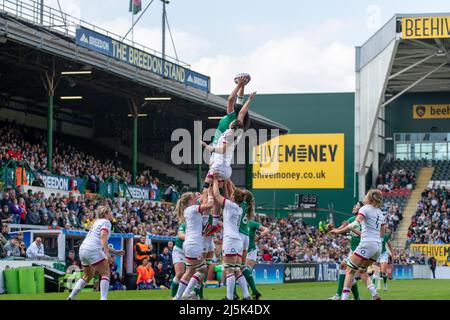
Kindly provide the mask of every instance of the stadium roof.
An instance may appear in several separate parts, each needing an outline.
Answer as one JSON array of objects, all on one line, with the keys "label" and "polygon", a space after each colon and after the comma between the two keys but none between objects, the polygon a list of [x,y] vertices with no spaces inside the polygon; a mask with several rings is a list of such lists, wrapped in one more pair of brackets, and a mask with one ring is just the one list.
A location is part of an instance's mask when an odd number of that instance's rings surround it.
[{"label": "stadium roof", "polygon": [[372,167],[373,186],[378,175],[379,165],[379,154],[385,154],[385,114],[384,109],[405,93],[424,92],[450,92],[450,13],[436,13],[434,14],[398,14],[393,17],[361,46],[356,48],[356,76],[355,109],[355,169],[359,175],[359,196],[363,197],[365,193],[366,173]]},{"label": "stadium roof", "polygon": [[[54,10],[48,14],[52,22],[42,24],[36,23],[37,12],[32,11],[25,15],[26,4],[19,1],[22,10],[14,12],[0,8],[0,54],[2,91],[8,94],[27,97],[38,101],[45,97],[45,92],[41,77],[43,71],[51,72],[53,68],[58,76],[61,71],[87,69],[96,71],[89,76],[77,77],[60,77],[57,95],[71,94],[76,91],[73,87],[75,82],[78,90],[82,90],[83,97],[89,102],[89,108],[68,102],[63,106],[83,108],[86,113],[93,109],[93,105],[106,107],[118,103],[117,96],[127,100],[167,94],[173,98],[169,106],[183,113],[193,112],[193,116],[200,120],[204,120],[211,116],[224,113],[226,109],[226,100],[218,96],[181,83],[169,80],[143,69],[76,45],[74,39],[74,29],[68,28],[71,24],[67,20],[73,17]],[[286,126],[266,118],[254,112],[250,112],[254,124],[264,128],[279,128],[283,133],[289,130]],[[13,1],[3,0],[4,3],[11,5]],[[88,24],[77,19],[78,24]],[[89,24],[92,29],[96,27]]]},{"label": "stadium roof", "polygon": [[408,92],[425,92],[450,91],[450,66],[444,65],[421,81],[410,88],[410,85],[431,71],[438,67],[444,62],[450,60],[450,39],[440,38],[435,37],[402,39],[402,18],[416,18],[443,17],[450,16],[450,13],[435,13],[433,14],[398,14],[393,17],[370,38],[361,46],[357,47],[356,58],[356,71],[359,71],[383,52],[392,41],[397,40],[398,43],[392,63],[391,73],[386,90],[389,93],[397,93],[408,88]]}]

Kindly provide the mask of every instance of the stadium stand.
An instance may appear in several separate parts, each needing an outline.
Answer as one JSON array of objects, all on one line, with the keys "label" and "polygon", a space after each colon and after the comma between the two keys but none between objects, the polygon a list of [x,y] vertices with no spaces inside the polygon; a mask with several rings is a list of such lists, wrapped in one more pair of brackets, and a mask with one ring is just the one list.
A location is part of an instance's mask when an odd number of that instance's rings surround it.
[{"label": "stadium stand", "polygon": [[450,242],[449,228],[450,208],[448,205],[448,201],[450,193],[450,189],[443,186],[435,186],[426,188],[421,194],[421,200],[418,202],[416,211],[412,218],[408,231],[408,235],[407,246],[412,243],[429,244],[445,244]]},{"label": "stadium stand", "polygon": [[[87,139],[61,134],[55,134],[55,154],[53,162],[53,173],[62,176],[87,178],[89,190],[95,193],[98,189],[98,182],[103,182],[112,177],[122,182],[132,184],[130,168],[125,165],[130,160]],[[0,157],[0,169],[9,159],[24,160],[28,161],[33,169],[41,173],[50,174],[46,166],[46,147],[45,130],[16,125],[14,122],[0,121],[0,140],[1,144]],[[180,182],[163,175],[158,175],[166,180],[161,181],[152,170],[141,166],[141,171],[136,181],[137,185],[154,189],[159,189],[160,184],[164,187],[172,185],[183,186]]]}]

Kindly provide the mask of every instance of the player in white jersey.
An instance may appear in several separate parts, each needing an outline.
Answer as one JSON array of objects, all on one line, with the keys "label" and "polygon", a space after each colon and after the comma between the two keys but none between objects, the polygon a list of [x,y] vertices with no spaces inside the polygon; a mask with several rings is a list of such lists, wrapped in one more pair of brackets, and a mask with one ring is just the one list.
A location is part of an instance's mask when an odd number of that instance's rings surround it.
[{"label": "player in white jersey", "polygon": [[112,211],[106,206],[99,206],[96,210],[96,214],[97,218],[80,246],[79,254],[84,274],[82,278],[77,281],[68,299],[69,300],[74,300],[76,296],[94,276],[95,272],[97,272],[101,275],[100,288],[101,300],[107,300],[107,296],[109,288],[110,266],[113,260],[110,254],[121,255],[125,254],[124,250],[116,250],[108,246],[108,241],[111,231],[111,222],[113,218]]},{"label": "player in white jersey", "polygon": [[219,175],[220,179],[224,181],[230,179],[232,172],[231,163],[235,148],[239,141],[242,135],[244,127],[244,118],[257,92],[252,92],[247,101],[239,113],[237,119],[231,122],[227,130],[223,132],[213,145],[209,145],[202,141],[202,145],[208,150],[213,152],[210,162],[210,169],[205,180],[204,190],[209,188],[211,182],[214,174]]},{"label": "player in white jersey", "polygon": [[182,195],[178,201],[175,209],[178,219],[184,221],[186,226],[185,237],[183,247],[185,258],[186,271],[180,281],[176,296],[173,300],[180,300],[184,297],[188,297],[196,285],[201,284],[204,277],[204,269],[207,267],[203,257],[203,226],[202,222],[204,213],[209,211],[213,206],[214,203],[212,195],[208,195],[207,202],[201,201],[198,205],[198,200],[204,198],[199,195],[191,192],[187,192]]},{"label": "player in white jersey", "polygon": [[[345,232],[361,225],[361,240],[359,245],[347,261],[347,265],[346,276],[342,293],[342,300],[348,300],[351,286],[356,272],[364,271],[377,260],[381,252],[381,240],[380,236],[384,236],[385,228],[385,220],[382,211],[379,209],[382,203],[383,196],[380,190],[370,190],[364,198],[364,205],[359,211],[355,221],[351,223],[339,231],[333,230],[329,232],[336,234]],[[367,287],[371,294],[373,300],[381,300],[374,285],[369,277],[363,276],[364,272],[360,274],[362,279],[365,280]]]},{"label": "player in white jersey", "polygon": [[[238,281],[243,293],[244,300],[251,300],[246,280],[242,273],[240,266],[243,248],[243,244],[241,236],[239,232],[240,219],[243,214],[251,218],[253,211],[253,206],[249,203],[253,204],[253,195],[248,191],[237,188],[233,189],[228,199],[222,196],[219,191],[219,181],[217,176],[214,176],[213,191],[215,202],[223,205],[223,260],[224,272],[226,276],[226,281],[227,291],[226,300],[233,300],[236,281]],[[244,202],[248,202],[248,204],[245,214],[241,206]]]}]

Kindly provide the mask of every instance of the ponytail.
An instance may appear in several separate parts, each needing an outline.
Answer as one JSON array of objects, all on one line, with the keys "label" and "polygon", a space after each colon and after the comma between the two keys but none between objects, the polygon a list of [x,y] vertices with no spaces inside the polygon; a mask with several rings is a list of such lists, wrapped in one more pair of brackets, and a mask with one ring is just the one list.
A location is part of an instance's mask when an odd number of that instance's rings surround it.
[{"label": "ponytail", "polygon": [[250,191],[246,191],[246,193],[244,199],[244,200],[247,204],[247,218],[248,220],[252,220],[254,215],[254,210],[255,204],[253,195]]},{"label": "ponytail", "polygon": [[366,202],[372,205],[377,208],[380,208],[383,200],[383,195],[381,191],[377,189],[373,189],[369,190],[365,198],[365,202]]},{"label": "ponytail", "polygon": [[101,205],[97,207],[96,211],[96,215],[97,219],[103,219],[109,212],[109,208],[107,206]]},{"label": "ponytail", "polygon": [[187,192],[183,194],[177,202],[175,209],[175,212],[178,220],[181,225],[182,222],[183,224],[185,220],[184,217],[184,211],[186,208],[190,200],[194,194],[191,192]]},{"label": "ponytail", "polygon": [[246,203],[247,207],[247,217],[250,221],[253,217],[254,211],[254,199],[253,195],[250,191],[241,189],[240,188],[236,188],[234,192],[234,199],[237,204]]}]

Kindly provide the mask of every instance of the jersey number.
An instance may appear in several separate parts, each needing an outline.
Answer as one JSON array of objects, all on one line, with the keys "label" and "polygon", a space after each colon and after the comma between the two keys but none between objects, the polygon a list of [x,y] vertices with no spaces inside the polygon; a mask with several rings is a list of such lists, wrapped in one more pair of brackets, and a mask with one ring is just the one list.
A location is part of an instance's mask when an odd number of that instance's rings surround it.
[{"label": "jersey number", "polygon": [[379,226],[379,224],[378,226],[379,220],[379,215],[377,215],[376,226],[377,230]]}]

